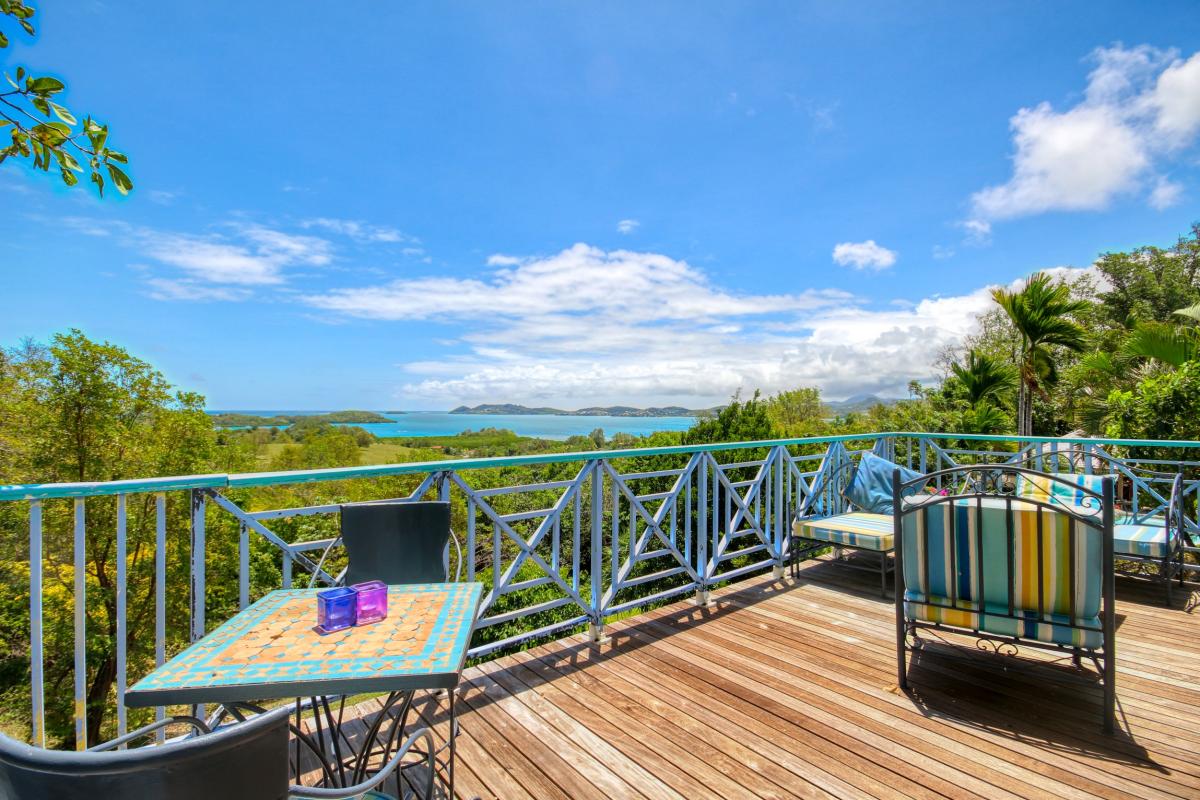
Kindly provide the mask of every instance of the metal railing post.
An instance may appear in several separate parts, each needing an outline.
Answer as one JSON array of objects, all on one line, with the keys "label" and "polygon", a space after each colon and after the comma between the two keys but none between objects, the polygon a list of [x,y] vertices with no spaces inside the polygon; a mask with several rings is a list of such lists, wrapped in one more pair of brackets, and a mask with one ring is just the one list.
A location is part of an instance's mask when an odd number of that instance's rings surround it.
[{"label": "metal railing post", "polygon": [[206,592],[205,577],[206,532],[205,527],[206,497],[203,490],[192,489],[190,493],[191,525],[191,581],[190,604],[191,624],[190,637],[192,642],[202,638],[205,632],[205,604]]},{"label": "metal railing post", "polygon": [[774,523],[775,545],[775,566],[772,572],[772,577],[776,580],[782,579],[784,575],[785,557],[785,542],[787,538],[787,526],[789,521],[785,517],[783,494],[783,477],[786,466],[786,448],[780,444],[776,449],[774,464]]},{"label": "metal railing post", "polygon": [[32,724],[32,743],[39,747],[45,747],[44,690],[43,610],[42,511],[42,501],[35,500],[30,503],[29,519],[30,533],[30,641]]},{"label": "metal railing post", "polygon": [[708,456],[702,456],[698,463],[699,475],[697,497],[698,519],[696,528],[697,546],[696,572],[699,580],[695,596],[695,604],[705,608],[710,602],[708,585],[707,581],[709,576],[707,551],[708,539],[708,474],[709,460]]},{"label": "metal railing post", "polygon": [[602,588],[603,568],[603,505],[604,501],[602,460],[593,461],[591,473],[591,547],[590,586],[590,610],[589,637],[594,644],[602,644],[610,641],[604,630],[604,617],[602,612],[603,594]]}]

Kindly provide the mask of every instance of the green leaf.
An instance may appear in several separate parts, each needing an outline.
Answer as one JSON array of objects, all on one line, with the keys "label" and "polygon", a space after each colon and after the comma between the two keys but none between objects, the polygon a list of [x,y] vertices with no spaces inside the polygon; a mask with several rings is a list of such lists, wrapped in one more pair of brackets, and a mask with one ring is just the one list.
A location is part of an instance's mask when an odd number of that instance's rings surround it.
[{"label": "green leaf", "polygon": [[2,31],[0,31],[0,48],[6,48],[9,43],[8,39]]},{"label": "green leaf", "polygon": [[12,77],[5,73],[5,78],[8,82],[15,89],[19,89],[18,83],[14,81]]},{"label": "green leaf", "polygon": [[2,127],[13,124],[12,122],[6,119],[0,119],[0,127]]},{"label": "green leaf", "polygon": [[56,78],[48,77],[39,77],[30,81],[27,85],[28,90],[40,94],[50,95],[62,91],[65,87],[63,83]]},{"label": "green leaf", "polygon": [[45,116],[50,116],[50,111],[49,106],[47,102],[44,98],[37,96],[31,98],[31,104]]},{"label": "green leaf", "polygon": [[64,166],[61,170],[61,175],[64,182],[69,186],[73,186],[77,184],[78,180],[74,173],[69,169]]},{"label": "green leaf", "polygon": [[25,68],[18,66],[16,70],[16,77],[17,81],[22,80],[25,76]]},{"label": "green leaf", "polygon": [[75,125],[77,122],[76,118],[65,108],[55,103],[51,102],[48,104],[57,117],[69,125]]},{"label": "green leaf", "polygon": [[123,164],[127,164],[128,160],[125,154],[112,150],[108,150],[105,155],[109,160],[118,162]]},{"label": "green leaf", "polygon": [[104,180],[99,172],[92,172],[90,179],[92,183],[96,184],[99,193],[101,197],[103,196]]},{"label": "green leaf", "polygon": [[34,29],[31,23],[30,23],[25,19],[21,19],[20,24],[25,31],[30,35],[34,35]]},{"label": "green leaf", "polygon": [[132,181],[129,178],[120,168],[111,163],[106,165],[110,176],[117,189],[122,195],[126,195],[133,187]]}]

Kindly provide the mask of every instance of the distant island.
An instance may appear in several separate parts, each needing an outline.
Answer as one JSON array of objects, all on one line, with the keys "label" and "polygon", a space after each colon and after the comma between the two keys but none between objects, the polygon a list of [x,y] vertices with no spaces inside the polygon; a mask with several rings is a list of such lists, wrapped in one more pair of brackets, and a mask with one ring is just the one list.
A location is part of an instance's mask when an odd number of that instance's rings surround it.
[{"label": "distant island", "polygon": [[549,407],[529,407],[513,404],[482,404],[471,407],[460,406],[452,410],[450,414],[501,415],[534,415],[635,417],[705,417],[714,415],[718,409],[689,409],[677,406],[641,408],[624,406],[590,407],[573,410],[565,410]]},{"label": "distant island", "polygon": [[308,423],[349,423],[353,424],[370,423],[388,423],[394,421],[383,415],[373,411],[353,410],[346,410],[321,414],[310,414],[262,416],[240,413],[209,413],[217,427],[289,426],[302,421]]}]

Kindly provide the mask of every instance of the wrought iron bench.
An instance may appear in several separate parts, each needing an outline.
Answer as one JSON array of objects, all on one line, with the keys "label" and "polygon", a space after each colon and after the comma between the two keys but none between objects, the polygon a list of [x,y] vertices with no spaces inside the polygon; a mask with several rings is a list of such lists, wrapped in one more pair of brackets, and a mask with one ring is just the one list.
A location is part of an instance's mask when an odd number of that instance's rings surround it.
[{"label": "wrought iron bench", "polygon": [[[934,472],[928,478],[945,478],[953,493],[901,502],[905,492],[919,481],[906,481],[898,470],[894,473],[896,568],[896,635],[899,686],[908,691],[908,652],[923,648],[922,629],[943,629],[991,642],[997,651],[1015,655],[1019,645],[1070,651],[1078,667],[1086,654],[1095,665],[1103,683],[1103,727],[1111,734],[1115,719],[1114,602],[1114,477],[1101,476],[1097,487],[1011,465],[974,465]],[[1022,477],[1050,490],[1047,497],[1019,492]],[[1078,496],[1074,504],[1053,501],[1057,491]]]},{"label": "wrought iron bench", "polygon": [[[855,483],[865,471],[863,467],[875,469],[885,475],[898,468],[911,477],[921,474],[903,468],[870,452],[862,454],[858,464],[848,460],[826,469],[800,509],[792,525],[791,567],[793,577],[798,576],[799,563],[832,547],[839,558],[841,549],[875,552],[879,557],[880,596],[887,596],[887,576],[892,570],[889,555],[893,550],[893,522],[890,514],[875,512],[862,507],[868,503],[863,494],[853,492]],[[875,570],[874,568],[848,564],[851,568]]]}]

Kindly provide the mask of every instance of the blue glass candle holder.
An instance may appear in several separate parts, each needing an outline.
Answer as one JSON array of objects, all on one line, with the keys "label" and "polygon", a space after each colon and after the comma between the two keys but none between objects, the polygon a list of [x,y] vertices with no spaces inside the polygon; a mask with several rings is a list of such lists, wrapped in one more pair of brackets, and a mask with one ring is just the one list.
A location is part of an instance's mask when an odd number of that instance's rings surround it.
[{"label": "blue glass candle holder", "polygon": [[387,585],[380,581],[376,580],[355,584],[352,588],[357,592],[357,619],[355,624],[362,625],[381,621],[387,617]]},{"label": "blue glass candle holder", "polygon": [[357,593],[354,588],[346,587],[340,587],[317,592],[317,624],[316,629],[318,633],[327,634],[353,626],[356,622],[357,614]]}]

